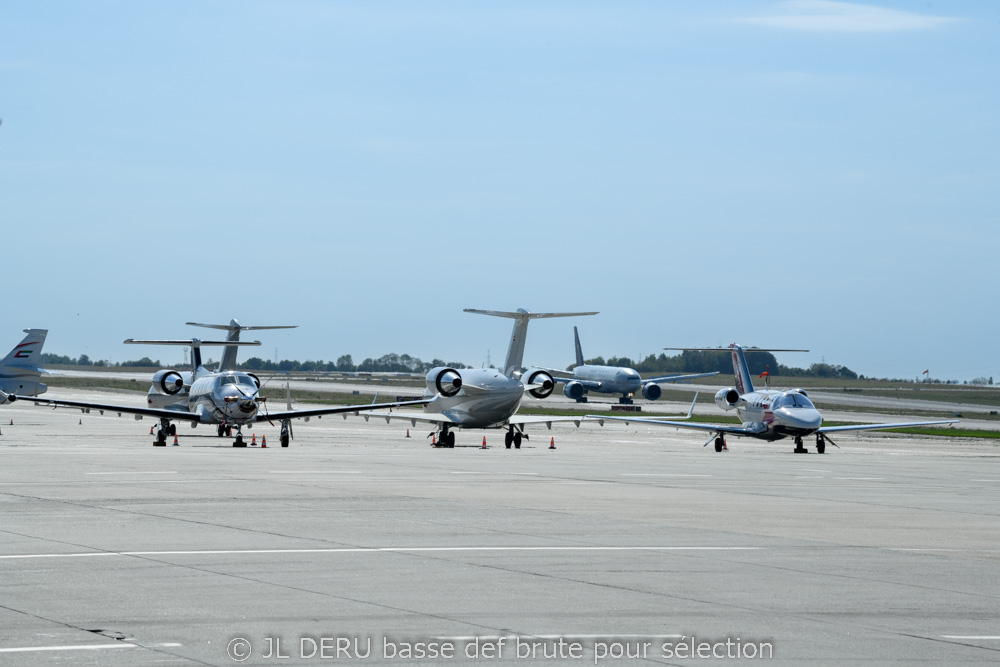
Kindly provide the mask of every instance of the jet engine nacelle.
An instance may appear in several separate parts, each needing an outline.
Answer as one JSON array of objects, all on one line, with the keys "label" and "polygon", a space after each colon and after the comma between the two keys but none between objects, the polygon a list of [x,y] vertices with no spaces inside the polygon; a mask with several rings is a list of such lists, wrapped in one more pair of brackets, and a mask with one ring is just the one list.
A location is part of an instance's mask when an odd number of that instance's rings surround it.
[{"label": "jet engine nacelle", "polygon": [[454,396],[458,393],[462,386],[462,381],[460,373],[456,370],[451,368],[434,368],[426,375],[426,383],[428,390],[446,397]]},{"label": "jet engine nacelle", "polygon": [[184,385],[183,377],[175,371],[163,369],[154,374],[152,381],[153,388],[159,393],[167,395],[173,395],[179,393]]},{"label": "jet engine nacelle", "polygon": [[652,383],[647,383],[642,386],[641,393],[645,399],[653,401],[658,400],[662,394],[662,389],[658,384]]},{"label": "jet engine nacelle", "polygon": [[727,411],[735,408],[739,402],[740,398],[739,392],[734,388],[725,388],[719,390],[715,396],[715,403],[722,409]]},{"label": "jet engine nacelle", "polygon": [[555,387],[555,383],[551,375],[547,372],[543,370],[530,370],[522,376],[521,381],[526,385],[542,385],[539,387],[529,390],[529,394],[536,398],[543,399],[551,395]]},{"label": "jet engine nacelle", "polygon": [[574,380],[566,383],[564,387],[564,395],[569,398],[575,400],[580,400],[585,395],[585,387],[579,382]]}]

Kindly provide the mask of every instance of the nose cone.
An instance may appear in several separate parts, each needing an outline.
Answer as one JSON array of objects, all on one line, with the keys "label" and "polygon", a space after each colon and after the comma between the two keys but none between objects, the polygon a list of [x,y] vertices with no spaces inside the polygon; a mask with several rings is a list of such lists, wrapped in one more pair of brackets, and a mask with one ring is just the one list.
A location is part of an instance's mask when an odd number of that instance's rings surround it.
[{"label": "nose cone", "polygon": [[813,408],[797,407],[784,407],[774,410],[775,419],[783,426],[791,430],[811,431],[819,428],[822,422],[822,418],[819,412]]}]

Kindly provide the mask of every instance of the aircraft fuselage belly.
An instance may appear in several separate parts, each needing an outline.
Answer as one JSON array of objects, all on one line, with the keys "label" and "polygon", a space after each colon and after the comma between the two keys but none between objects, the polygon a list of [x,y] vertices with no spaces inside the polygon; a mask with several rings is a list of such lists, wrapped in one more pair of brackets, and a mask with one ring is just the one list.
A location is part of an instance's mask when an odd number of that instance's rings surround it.
[{"label": "aircraft fuselage belly", "polygon": [[452,419],[458,428],[487,428],[500,426],[516,412],[524,393],[524,385],[519,381],[505,376],[494,369],[466,369],[461,371],[462,388],[454,397],[439,396],[425,408],[425,412],[442,414]]}]

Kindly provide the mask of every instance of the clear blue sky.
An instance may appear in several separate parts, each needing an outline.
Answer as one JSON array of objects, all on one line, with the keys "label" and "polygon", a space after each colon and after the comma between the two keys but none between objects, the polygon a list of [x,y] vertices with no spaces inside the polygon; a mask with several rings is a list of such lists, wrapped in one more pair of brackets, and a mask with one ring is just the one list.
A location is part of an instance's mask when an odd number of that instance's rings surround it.
[{"label": "clear blue sky", "polygon": [[510,323],[463,313],[462,308],[602,311],[589,320],[536,322],[529,333],[526,362],[562,366],[572,361],[572,324],[580,325],[586,355],[646,355],[666,346],[741,344],[809,348],[813,353],[778,358],[803,366],[823,358],[866,374],[964,379],[1000,374],[996,294],[1000,185],[1000,3],[986,2],[535,2],[340,2],[262,1],[5,3],[0,10],[0,214],[3,225],[3,336],[12,347],[24,327],[49,327],[48,351],[115,361],[145,355],[169,360],[173,351],[122,346],[122,338],[198,336],[187,320],[301,325],[290,332],[263,333],[261,356],[306,359],[379,356],[390,351],[478,364],[504,355]]}]

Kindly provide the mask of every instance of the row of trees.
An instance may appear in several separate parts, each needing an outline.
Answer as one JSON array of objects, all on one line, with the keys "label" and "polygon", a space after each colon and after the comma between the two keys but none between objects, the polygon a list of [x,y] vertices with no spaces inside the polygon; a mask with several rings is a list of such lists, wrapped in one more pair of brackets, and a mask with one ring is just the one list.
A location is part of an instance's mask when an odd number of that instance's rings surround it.
[{"label": "row of trees", "polygon": [[446,362],[437,358],[427,362],[407,354],[390,353],[376,359],[366,358],[359,364],[355,364],[351,355],[342,355],[335,361],[325,362],[321,360],[300,362],[292,360],[283,360],[277,363],[253,357],[242,363],[241,367],[248,370],[271,371],[323,371],[393,373],[425,373],[435,367],[447,366],[460,369],[469,367],[459,362]]},{"label": "row of trees", "polygon": [[[644,373],[700,373],[716,371],[723,374],[731,374],[733,368],[730,350],[689,351],[672,356],[652,354],[642,360],[636,360],[626,357],[613,357],[605,360],[601,357],[585,361],[588,364],[630,367]],[[855,379],[859,377],[857,373],[844,366],[821,363],[813,364],[807,369],[786,366],[779,364],[773,354],[759,351],[745,350],[745,355],[750,372],[756,375],[768,371],[771,376],[812,377]]]},{"label": "row of trees", "polygon": [[120,362],[111,362],[104,360],[91,360],[88,355],[81,355],[77,358],[73,358],[68,356],[46,353],[42,353],[39,358],[39,362],[41,366],[52,365],[71,365],[105,367],[147,367],[162,366],[159,360],[152,360],[148,357],[144,357],[140,359]]}]

